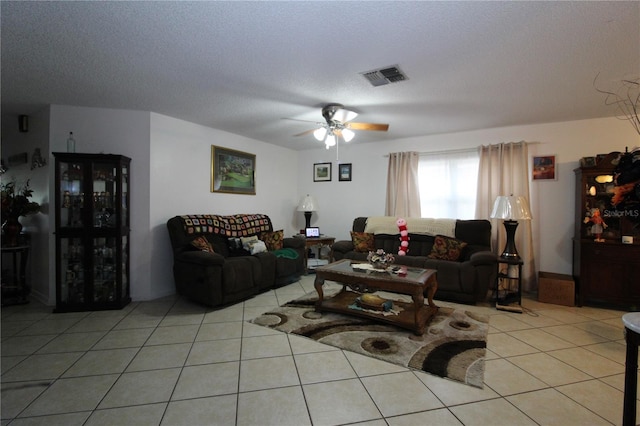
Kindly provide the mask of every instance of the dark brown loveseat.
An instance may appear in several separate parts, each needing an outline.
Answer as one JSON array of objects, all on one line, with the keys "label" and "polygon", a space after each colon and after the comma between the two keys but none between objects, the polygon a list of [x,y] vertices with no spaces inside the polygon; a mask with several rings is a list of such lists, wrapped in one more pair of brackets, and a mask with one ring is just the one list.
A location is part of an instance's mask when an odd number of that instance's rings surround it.
[{"label": "dark brown loveseat", "polygon": [[[489,290],[494,288],[497,276],[497,256],[491,252],[491,223],[486,220],[449,220],[452,237],[468,244],[462,250],[459,259],[454,261],[430,258],[436,235],[412,232],[411,222],[406,226],[409,233],[409,253],[405,256],[397,256],[400,240],[399,230],[395,224],[395,218],[389,218],[395,228],[395,234],[390,226],[385,229],[370,229],[367,225],[368,217],[358,217],[353,221],[352,231],[361,233],[372,230],[375,249],[381,249],[395,256],[395,263],[417,267],[437,270],[438,289],[435,296],[436,300],[443,300],[473,304],[486,300]],[[337,241],[332,247],[335,260],[339,260],[344,258],[362,261],[366,261],[368,251],[356,251],[353,241]],[[382,217],[375,217],[379,222]],[[435,219],[424,219],[434,221],[439,221]]]},{"label": "dark brown loveseat", "polygon": [[[270,289],[297,281],[304,272],[304,251],[305,245],[303,240],[283,237],[282,231],[274,232],[270,218],[266,215],[254,214],[224,215],[192,215],[176,216],[168,220],[167,225],[174,256],[173,272],[177,293],[198,302],[211,306],[219,306],[243,300]],[[253,236],[269,240],[276,245],[279,239],[283,248],[251,254],[238,245],[239,239]],[[213,249],[213,253],[194,247],[192,241],[204,236]]]}]

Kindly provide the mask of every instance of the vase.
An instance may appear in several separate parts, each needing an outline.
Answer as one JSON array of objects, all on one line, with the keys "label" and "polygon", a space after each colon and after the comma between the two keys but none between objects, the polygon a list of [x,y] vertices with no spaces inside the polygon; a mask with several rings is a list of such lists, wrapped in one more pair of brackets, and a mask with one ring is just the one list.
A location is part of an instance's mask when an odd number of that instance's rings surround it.
[{"label": "vase", "polygon": [[22,224],[19,222],[17,217],[9,217],[6,221],[2,226],[2,228],[4,235],[3,241],[5,246],[14,247],[18,245],[18,238],[22,229]]}]

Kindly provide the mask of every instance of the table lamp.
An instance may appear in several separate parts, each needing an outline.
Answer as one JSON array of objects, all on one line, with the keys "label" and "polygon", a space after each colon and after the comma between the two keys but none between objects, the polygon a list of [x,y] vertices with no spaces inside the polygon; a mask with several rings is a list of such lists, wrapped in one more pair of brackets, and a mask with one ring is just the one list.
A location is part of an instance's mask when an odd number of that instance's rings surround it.
[{"label": "table lamp", "polygon": [[498,196],[494,203],[493,210],[490,216],[493,219],[503,219],[506,232],[507,239],[505,247],[500,257],[509,260],[521,260],[517,251],[514,238],[518,224],[518,220],[530,220],[532,219],[528,203],[524,197],[510,195],[508,196]]},{"label": "table lamp", "polygon": [[317,203],[313,196],[307,195],[302,198],[298,206],[297,211],[301,211],[304,212],[306,223],[305,227],[308,228],[310,227],[310,222],[313,211],[317,211]]}]

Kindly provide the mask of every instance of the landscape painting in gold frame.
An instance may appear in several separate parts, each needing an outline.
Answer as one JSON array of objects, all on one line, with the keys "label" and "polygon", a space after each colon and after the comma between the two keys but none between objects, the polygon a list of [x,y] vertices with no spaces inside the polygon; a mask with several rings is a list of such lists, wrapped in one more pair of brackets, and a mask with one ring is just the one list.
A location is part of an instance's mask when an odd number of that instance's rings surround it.
[{"label": "landscape painting in gold frame", "polygon": [[213,145],[211,145],[211,192],[215,192],[256,195],[255,171],[256,165],[256,155]]}]

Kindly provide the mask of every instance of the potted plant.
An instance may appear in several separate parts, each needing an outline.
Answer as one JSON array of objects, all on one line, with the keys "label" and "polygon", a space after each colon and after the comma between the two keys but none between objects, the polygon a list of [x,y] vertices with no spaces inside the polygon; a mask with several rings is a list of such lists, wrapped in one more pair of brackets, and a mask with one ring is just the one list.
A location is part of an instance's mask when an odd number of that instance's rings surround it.
[{"label": "potted plant", "polygon": [[1,207],[0,211],[1,213],[2,229],[4,233],[5,244],[9,246],[14,246],[18,245],[18,236],[22,229],[22,224],[18,221],[19,217],[40,212],[40,206],[37,202],[31,201],[33,195],[33,191],[30,187],[30,182],[28,179],[23,186],[19,187],[15,179],[5,184],[0,184]]}]

